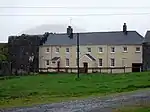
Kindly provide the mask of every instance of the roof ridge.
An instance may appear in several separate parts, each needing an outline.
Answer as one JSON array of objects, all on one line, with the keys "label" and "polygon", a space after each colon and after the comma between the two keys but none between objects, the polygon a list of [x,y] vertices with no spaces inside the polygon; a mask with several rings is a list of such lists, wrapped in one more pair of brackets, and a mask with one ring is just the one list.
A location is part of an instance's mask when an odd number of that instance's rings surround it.
[{"label": "roof ridge", "polygon": [[[78,32],[81,34],[85,34],[98,33],[120,33],[124,31],[103,31],[101,32]],[[66,35],[68,33],[50,33],[50,35]],[[131,30],[127,32],[137,32],[138,34],[138,32],[134,30]]]}]

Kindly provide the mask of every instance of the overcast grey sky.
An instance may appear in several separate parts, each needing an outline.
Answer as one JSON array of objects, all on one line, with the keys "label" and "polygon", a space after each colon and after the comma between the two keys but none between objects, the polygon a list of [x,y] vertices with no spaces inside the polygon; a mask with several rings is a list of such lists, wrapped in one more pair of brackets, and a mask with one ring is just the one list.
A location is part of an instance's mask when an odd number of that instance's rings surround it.
[{"label": "overcast grey sky", "polygon": [[[128,30],[134,30],[138,31],[141,35],[145,35],[145,33],[149,28],[150,30],[150,14],[147,15],[123,15],[107,16],[102,15],[100,16],[81,16],[77,17],[73,16],[74,17],[68,16],[63,17],[53,16],[0,16],[0,42],[7,42],[7,39],[9,35],[16,35],[21,32],[26,30],[31,29],[37,26],[45,24],[65,24],[63,25],[69,24],[70,17],[72,20],[71,24],[75,27],[79,28],[80,29],[84,29],[87,31],[109,31],[122,30],[122,26],[124,22],[126,22],[128,26]],[[59,6],[74,7],[78,6],[82,7],[150,7],[150,0],[1,0],[0,5],[0,7],[11,6]],[[148,9],[131,9],[133,8],[125,9],[55,9],[57,8],[51,9],[40,9],[42,8],[36,9],[4,9],[0,8],[0,15],[4,15],[5,14],[9,15],[18,14],[43,14],[54,15],[54,14],[58,15],[63,14],[67,15],[80,14],[100,14],[131,13],[150,13],[150,8]]]}]

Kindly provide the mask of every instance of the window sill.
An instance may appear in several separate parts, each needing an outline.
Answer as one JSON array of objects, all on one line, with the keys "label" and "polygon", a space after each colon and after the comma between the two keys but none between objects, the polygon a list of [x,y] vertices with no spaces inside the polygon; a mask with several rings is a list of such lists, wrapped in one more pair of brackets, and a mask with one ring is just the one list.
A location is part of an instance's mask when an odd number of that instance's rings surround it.
[{"label": "window sill", "polygon": [[98,66],[98,68],[102,68],[104,66]]},{"label": "window sill", "polygon": [[103,52],[99,52],[99,54],[103,54]]},{"label": "window sill", "polygon": [[110,68],[115,68],[115,66],[110,66]]},{"label": "window sill", "polygon": [[128,51],[123,51],[123,53],[128,53]]},{"label": "window sill", "polygon": [[111,54],[114,54],[116,52],[111,52]]},{"label": "window sill", "polygon": [[141,53],[141,51],[137,51],[134,53]]}]

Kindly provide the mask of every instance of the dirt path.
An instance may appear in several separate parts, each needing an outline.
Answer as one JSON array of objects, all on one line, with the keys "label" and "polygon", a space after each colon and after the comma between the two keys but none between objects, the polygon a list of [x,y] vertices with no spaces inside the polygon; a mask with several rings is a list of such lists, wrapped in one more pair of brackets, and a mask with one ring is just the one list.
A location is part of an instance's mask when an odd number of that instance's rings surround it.
[{"label": "dirt path", "polygon": [[111,111],[122,106],[127,106],[132,105],[130,106],[137,104],[144,104],[142,103],[150,104],[150,90],[143,90],[141,91],[140,91],[129,93],[119,95],[115,96],[112,96],[100,98],[96,98],[84,100],[65,102],[52,104],[42,105],[38,105],[33,107],[19,108],[6,109],[4,110],[1,109],[0,112],[113,112]]}]

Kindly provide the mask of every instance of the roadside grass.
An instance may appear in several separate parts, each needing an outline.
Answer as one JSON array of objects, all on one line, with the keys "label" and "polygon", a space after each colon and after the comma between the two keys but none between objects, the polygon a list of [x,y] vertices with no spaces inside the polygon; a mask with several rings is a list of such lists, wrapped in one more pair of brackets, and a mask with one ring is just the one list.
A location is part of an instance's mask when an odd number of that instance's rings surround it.
[{"label": "roadside grass", "polygon": [[119,109],[113,112],[150,112],[150,105],[138,105],[136,106],[131,107],[127,107],[120,109]]},{"label": "roadside grass", "polygon": [[8,78],[1,80],[0,81],[0,108],[14,107],[23,106],[28,106],[38,104],[42,104],[54,102],[59,102],[68,100],[72,100],[86,98],[92,96],[99,96],[117,93],[118,94],[119,93],[137,90],[141,89],[150,88],[150,72],[145,72],[141,73],[137,73],[117,74],[81,74],[81,75],[80,79],[77,79],[75,74],[49,74],[45,75],[29,76],[16,77],[12,78]]}]

